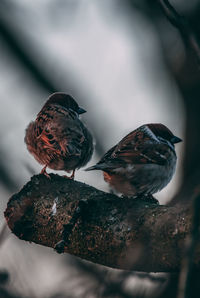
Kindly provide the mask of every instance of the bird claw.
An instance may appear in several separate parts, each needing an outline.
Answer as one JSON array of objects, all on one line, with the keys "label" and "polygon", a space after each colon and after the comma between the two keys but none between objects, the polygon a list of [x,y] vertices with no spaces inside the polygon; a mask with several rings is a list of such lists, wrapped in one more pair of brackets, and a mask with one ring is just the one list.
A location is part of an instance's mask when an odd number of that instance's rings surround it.
[{"label": "bird claw", "polygon": [[51,179],[50,175],[46,172],[42,174],[44,174],[50,181]]},{"label": "bird claw", "polygon": [[154,199],[153,195],[149,194],[145,195],[144,196],[145,200],[150,203],[154,204],[159,205],[159,201],[155,198]]},{"label": "bird claw", "polygon": [[74,180],[75,175],[75,171],[74,169],[71,175],[71,176],[64,175],[63,177],[71,180]]},{"label": "bird claw", "polygon": [[41,170],[40,174],[42,174],[46,176],[47,178],[51,180],[51,179],[50,175],[46,172],[46,167],[48,166],[46,166]]},{"label": "bird claw", "polygon": [[54,247],[54,249],[55,249],[57,253],[62,254],[60,253],[64,253],[65,243],[65,242],[66,241],[62,240],[58,242],[57,242]]}]

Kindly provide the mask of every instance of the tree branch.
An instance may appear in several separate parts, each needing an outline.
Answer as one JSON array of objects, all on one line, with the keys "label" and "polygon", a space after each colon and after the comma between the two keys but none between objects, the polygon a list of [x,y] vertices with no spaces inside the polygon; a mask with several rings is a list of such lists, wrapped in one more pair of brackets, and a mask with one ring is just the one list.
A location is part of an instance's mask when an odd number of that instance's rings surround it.
[{"label": "tree branch", "polygon": [[[143,198],[137,199],[123,198],[103,192],[85,184],[52,174],[50,180],[42,175],[33,176],[30,182],[25,185],[21,191],[10,198],[5,214],[8,225],[13,233],[21,239],[34,242],[38,244],[55,248],[60,252],[66,252],[93,262],[116,268],[127,269],[150,272],[157,272],[161,271],[172,272],[179,270],[184,247],[184,242],[190,231],[192,216],[190,210],[175,206],[160,206]],[[195,264],[200,269],[200,247],[199,245],[195,255]]]},{"label": "tree branch", "polygon": [[200,67],[200,43],[198,38],[194,31],[191,27],[190,25],[184,17],[178,14],[176,10],[173,7],[168,1],[169,0],[157,0],[160,5],[163,12],[171,24],[177,28],[179,30],[185,44],[189,46],[193,51],[197,59],[199,65]]},{"label": "tree branch", "polygon": [[180,274],[179,287],[179,293],[178,298],[188,298],[193,296],[191,295],[196,288],[194,283],[195,277],[197,274],[199,279],[199,272],[197,272],[195,267],[194,266],[193,262],[195,251],[195,249],[199,242],[200,236],[200,228],[199,230],[200,224],[200,194],[198,194],[195,198],[193,204],[193,216],[191,230],[191,235],[189,235],[185,244],[185,255],[182,262],[182,269]]}]

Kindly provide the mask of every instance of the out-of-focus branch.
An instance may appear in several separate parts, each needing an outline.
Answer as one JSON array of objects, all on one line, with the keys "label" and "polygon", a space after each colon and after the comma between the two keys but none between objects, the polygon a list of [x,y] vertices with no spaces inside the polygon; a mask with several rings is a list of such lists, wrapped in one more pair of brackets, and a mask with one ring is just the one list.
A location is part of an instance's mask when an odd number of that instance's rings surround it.
[{"label": "out-of-focus branch", "polygon": [[7,271],[3,270],[0,269],[0,297],[3,298],[23,298],[23,297],[16,294],[17,293],[12,292],[7,288],[4,287],[4,285],[6,285],[8,283],[9,279],[9,273]]},{"label": "out-of-focus branch", "polygon": [[[95,287],[99,288],[98,289],[99,297],[104,297],[104,298],[108,297],[131,298],[144,298],[144,294],[143,290],[139,291],[135,295],[128,290],[126,286],[127,280],[130,278],[137,278],[141,280],[147,281],[152,284],[155,285],[155,284],[160,286],[160,289],[167,281],[167,274],[161,274],[161,275],[149,273],[129,271],[125,270],[115,271],[115,279],[112,275],[108,274],[109,270],[103,266],[103,268],[95,265],[89,262],[85,262],[77,258],[70,258],[71,264],[78,270],[79,274],[83,274],[85,276],[89,276],[90,280],[94,280],[93,289],[89,289],[90,293],[95,291]],[[156,297],[150,294],[149,298]],[[69,260],[67,264],[69,267]],[[102,291],[99,293],[99,289]],[[159,298],[161,296],[155,296]],[[83,296],[85,295],[82,296],[87,297],[87,295]]]},{"label": "out-of-focus branch", "polygon": [[14,192],[19,188],[19,186],[18,184],[12,176],[11,174],[10,176],[10,172],[7,166],[7,165],[9,162],[9,160],[6,154],[5,155],[2,149],[0,149],[0,182],[4,185],[5,185],[8,190],[13,193]]},{"label": "out-of-focus branch", "polygon": [[200,67],[200,43],[198,38],[195,33],[190,26],[186,19],[182,16],[180,16],[170,3],[166,0],[158,0],[159,3],[165,15],[172,25],[179,29],[181,35],[185,44],[189,46],[193,51],[196,56],[199,65]]},{"label": "out-of-focus branch", "polygon": [[[116,268],[158,272],[159,271],[171,272],[179,270],[183,252],[184,242],[190,230],[191,222],[191,214],[189,208],[172,207],[160,206],[144,199],[137,199],[123,198],[100,191],[90,186],[52,174],[50,180],[42,175],[34,176],[23,188],[19,193],[14,195],[9,201],[5,214],[10,229],[21,239],[34,242],[45,246],[54,247],[58,250],[70,253],[93,262]],[[195,265],[200,268],[200,249],[195,253]]]},{"label": "out-of-focus branch", "polygon": [[[4,18],[0,14],[0,35],[2,39],[6,42],[6,44],[11,50],[20,62],[25,69],[29,71],[32,77],[45,89],[49,92],[53,92],[58,91],[57,86],[47,78],[47,76],[44,72],[37,64],[33,59],[30,54],[20,41],[19,37],[22,33],[18,35],[14,33],[16,29],[12,28],[12,25],[8,24]],[[25,36],[24,39],[26,40]]]},{"label": "out-of-focus branch", "polygon": [[10,233],[9,232],[8,226],[7,225],[5,221],[1,227],[0,234],[0,248],[1,246],[7,238]]},{"label": "out-of-focus branch", "polygon": [[[6,186],[7,189],[11,192],[17,191],[16,190],[18,186],[17,183],[14,179],[10,174],[8,170],[3,164],[0,164],[0,180],[2,184]],[[0,160],[1,162],[1,158]]]},{"label": "out-of-focus branch", "polygon": [[195,250],[199,242],[200,234],[199,228],[200,226],[200,195],[199,195],[194,199],[193,208],[193,215],[191,233],[188,238],[185,244],[186,246],[186,252],[182,262],[182,269],[180,275],[179,289],[179,293],[178,298],[189,298],[193,297],[192,292],[193,294],[193,289],[197,289],[193,286],[193,282],[196,274],[197,275],[199,276],[199,272],[197,273],[196,269],[193,262],[194,257],[195,253]]}]

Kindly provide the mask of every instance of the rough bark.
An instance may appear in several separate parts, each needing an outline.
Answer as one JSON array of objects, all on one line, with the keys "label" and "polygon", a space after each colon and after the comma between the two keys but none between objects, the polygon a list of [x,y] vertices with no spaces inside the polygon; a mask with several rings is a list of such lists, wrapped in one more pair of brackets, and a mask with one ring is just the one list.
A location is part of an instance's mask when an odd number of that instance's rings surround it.
[{"label": "rough bark", "polygon": [[[54,248],[56,246],[57,250],[63,251],[93,262],[116,268],[131,269],[148,272],[152,271],[157,272],[161,271],[170,272],[179,270],[184,248],[184,242],[191,229],[191,214],[190,209],[186,209],[175,206],[162,206],[143,198],[137,199],[123,198],[103,192],[85,184],[52,174],[50,180],[43,175],[33,176],[30,182],[25,185],[21,191],[10,198],[5,214],[8,225],[13,233],[21,239]],[[200,252],[199,247],[195,254],[195,264],[200,268]]]}]

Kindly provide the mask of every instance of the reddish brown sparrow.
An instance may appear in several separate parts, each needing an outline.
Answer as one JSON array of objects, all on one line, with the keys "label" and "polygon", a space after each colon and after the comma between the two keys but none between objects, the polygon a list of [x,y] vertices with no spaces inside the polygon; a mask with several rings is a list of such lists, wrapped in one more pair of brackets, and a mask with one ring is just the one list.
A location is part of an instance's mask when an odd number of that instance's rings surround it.
[{"label": "reddish brown sparrow", "polygon": [[148,124],[140,126],[139,128],[133,131],[126,136],[116,145],[109,150],[96,165],[93,166],[86,169],[87,171],[94,170],[102,170],[104,174],[104,178],[114,190],[121,193],[126,196],[151,195],[159,191],[169,183],[175,171],[177,159],[174,146],[175,143],[181,142],[181,139],[173,135],[173,134],[167,127],[162,124],[156,124]]},{"label": "reddish brown sparrow", "polygon": [[89,131],[79,119],[79,115],[86,112],[84,109],[80,108],[76,102],[71,96],[60,92],[58,92],[51,95],[37,116],[36,120],[30,123],[26,129],[25,142],[29,151],[39,163],[45,165],[41,172],[42,173],[49,177],[49,176],[46,172],[46,167],[56,170],[63,170],[68,172],[72,171],[72,174],[70,178],[74,178],[75,169],[82,167],[90,160],[93,152],[93,144],[92,137]]}]

